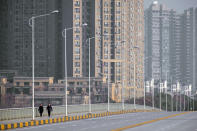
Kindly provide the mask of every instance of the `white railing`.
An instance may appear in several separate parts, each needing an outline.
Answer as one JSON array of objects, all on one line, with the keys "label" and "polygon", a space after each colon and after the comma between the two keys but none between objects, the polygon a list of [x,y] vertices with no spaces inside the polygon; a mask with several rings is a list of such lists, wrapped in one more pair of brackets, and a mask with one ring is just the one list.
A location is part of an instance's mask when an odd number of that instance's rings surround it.
[{"label": "white railing", "polygon": [[[28,107],[24,108],[12,108],[0,109],[0,121],[16,119],[31,118],[32,116],[32,107]],[[89,111],[88,104],[82,104],[80,105],[68,105],[68,114],[79,113],[85,113]],[[92,112],[102,112],[107,111],[107,103],[103,103],[99,104],[92,104]],[[53,106],[52,116],[53,115],[64,115],[65,113],[65,106],[63,105],[61,106]],[[122,104],[120,103],[110,103],[110,111],[117,111],[122,110]],[[127,110],[134,109],[134,108],[133,104],[125,104],[125,110]],[[35,110],[35,116],[37,117],[39,116],[38,107],[36,107]],[[145,107],[141,105],[136,105],[136,109],[142,109]],[[46,116],[47,116],[46,106],[45,108],[44,106],[44,111],[43,115]],[[152,107],[146,107],[146,109],[152,109]]]}]

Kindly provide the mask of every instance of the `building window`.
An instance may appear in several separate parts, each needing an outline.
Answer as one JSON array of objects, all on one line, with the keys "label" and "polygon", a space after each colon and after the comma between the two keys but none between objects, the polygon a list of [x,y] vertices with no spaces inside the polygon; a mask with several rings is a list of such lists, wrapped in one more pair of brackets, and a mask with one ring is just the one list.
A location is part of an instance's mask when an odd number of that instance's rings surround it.
[{"label": "building window", "polygon": [[29,82],[24,82],[24,86],[29,86]]},{"label": "building window", "polygon": [[80,63],[79,62],[75,62],[75,67],[80,67]]},{"label": "building window", "polygon": [[49,83],[47,82],[43,82],[44,87],[45,86],[48,86]]},{"label": "building window", "polygon": [[75,24],[76,27],[79,27],[80,25],[79,21],[78,23],[77,21]]},{"label": "building window", "polygon": [[35,86],[39,86],[39,82],[35,82]]},{"label": "building window", "polygon": [[104,42],[104,46],[108,46],[108,43],[106,42]]},{"label": "building window", "polygon": [[18,82],[16,82],[16,86],[19,86],[21,84]]},{"label": "building window", "polygon": [[109,19],[108,15],[105,15],[104,18],[104,20],[108,20]]},{"label": "building window", "polygon": [[76,1],[75,3],[76,4],[74,5],[79,7],[80,5],[80,1]]},{"label": "building window", "polygon": [[80,29],[79,28],[75,28],[75,33],[80,33]]},{"label": "building window", "polygon": [[75,40],[80,40],[80,36],[78,35],[76,35],[75,38]]},{"label": "building window", "polygon": [[75,46],[80,47],[80,43],[81,42],[77,41],[75,42]]},{"label": "building window", "polygon": [[106,74],[108,73],[108,69],[106,67],[104,70],[105,75]]},{"label": "building window", "polygon": [[75,14],[75,19],[78,20],[80,19],[80,15],[79,14]]},{"label": "building window", "polygon": [[120,67],[121,65],[121,63],[119,62],[117,62],[117,67]]},{"label": "building window", "polygon": [[75,8],[75,12],[78,13],[80,13],[80,8]]},{"label": "building window", "polygon": [[79,55],[75,55],[75,60],[80,60],[80,56]]},{"label": "building window", "polygon": [[116,4],[117,7],[120,7],[121,5],[120,1],[119,3],[118,1]]},{"label": "building window", "polygon": [[120,81],[121,77],[120,79],[120,76],[117,76],[117,80]]},{"label": "building window", "polygon": [[104,22],[104,26],[107,27],[109,26],[109,23],[108,22]]},{"label": "building window", "polygon": [[108,64],[107,62],[106,62],[104,62],[104,66],[106,66],[107,68]]},{"label": "building window", "polygon": [[108,54],[108,49],[106,47],[104,50],[104,54]]},{"label": "building window", "polygon": [[104,13],[109,13],[109,9],[108,8],[104,8]]},{"label": "building window", "polygon": [[[109,36],[104,36],[104,40],[109,40]],[[107,34],[106,31],[105,33]]]},{"label": "building window", "polygon": [[76,74],[80,74],[80,69],[78,68],[76,68],[75,71]]},{"label": "building window", "polygon": [[75,48],[75,54],[80,54],[80,49],[79,48]]}]

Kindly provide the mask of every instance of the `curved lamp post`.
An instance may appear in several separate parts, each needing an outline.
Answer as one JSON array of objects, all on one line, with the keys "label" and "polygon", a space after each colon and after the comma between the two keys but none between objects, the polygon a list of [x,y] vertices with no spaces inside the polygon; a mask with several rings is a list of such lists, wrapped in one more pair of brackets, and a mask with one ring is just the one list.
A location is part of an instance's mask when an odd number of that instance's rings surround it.
[{"label": "curved lamp post", "polygon": [[35,115],[34,112],[35,114],[34,107],[34,84],[35,78],[34,80],[34,75],[35,71],[34,73],[35,58],[34,50],[35,42],[35,19],[46,16],[56,13],[60,12],[57,10],[55,10],[49,13],[35,16],[32,16],[29,20],[29,25],[32,29],[32,116],[33,120],[35,119]]},{"label": "curved lamp post", "polygon": [[[65,112],[66,116],[68,116],[68,112],[67,107],[68,105],[67,102],[68,104],[67,99],[67,43],[66,45],[67,37],[67,31],[70,30],[74,29],[75,28],[80,28],[78,27],[72,27],[70,28],[65,28],[62,32],[62,34],[65,39]],[[87,23],[85,23],[80,26],[80,27],[87,26]]]}]

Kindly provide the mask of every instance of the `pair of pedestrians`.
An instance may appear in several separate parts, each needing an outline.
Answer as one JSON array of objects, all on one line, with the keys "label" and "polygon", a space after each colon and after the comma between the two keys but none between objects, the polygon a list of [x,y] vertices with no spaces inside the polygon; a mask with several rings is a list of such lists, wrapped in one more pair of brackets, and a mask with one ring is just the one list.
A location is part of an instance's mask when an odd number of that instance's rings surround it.
[{"label": "pair of pedestrians", "polygon": [[[46,108],[48,112],[48,117],[52,116],[51,115],[51,111],[53,111],[51,104],[48,104],[47,108]],[[44,110],[44,109],[42,104],[41,103],[38,110],[40,114],[40,116],[41,118]]]}]

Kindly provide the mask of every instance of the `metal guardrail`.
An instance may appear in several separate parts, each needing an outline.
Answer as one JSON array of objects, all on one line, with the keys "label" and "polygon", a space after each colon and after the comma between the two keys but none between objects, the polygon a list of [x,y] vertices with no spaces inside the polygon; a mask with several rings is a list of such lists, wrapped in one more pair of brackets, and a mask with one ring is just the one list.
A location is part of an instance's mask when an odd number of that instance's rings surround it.
[{"label": "metal guardrail", "polygon": [[[32,107],[27,107],[25,108],[12,108],[0,109],[0,121],[9,120],[17,119],[30,118],[32,117]],[[82,104],[80,105],[68,105],[68,112],[69,114],[76,113],[85,113],[89,111],[89,105],[87,104]],[[107,111],[107,103],[103,103],[99,104],[92,104],[92,112],[102,112]],[[61,105],[63,106],[53,106],[52,116],[53,115],[61,115],[65,114],[65,105]],[[110,103],[110,111],[117,111],[122,110],[122,104],[120,103]],[[129,110],[134,109],[134,108],[133,104],[125,104],[125,110]],[[37,117],[39,116],[38,107],[36,107],[35,110],[35,116]],[[140,105],[136,105],[136,109],[144,109],[144,106]],[[46,116],[47,116],[46,106],[45,108],[44,106],[44,110],[43,115]],[[146,105],[146,109],[152,109],[152,107],[147,107]]]}]

